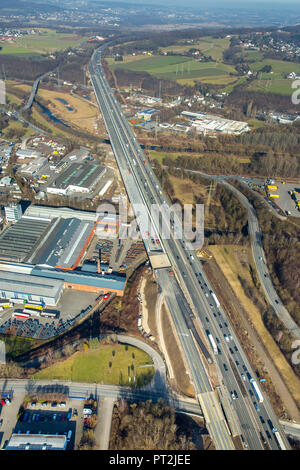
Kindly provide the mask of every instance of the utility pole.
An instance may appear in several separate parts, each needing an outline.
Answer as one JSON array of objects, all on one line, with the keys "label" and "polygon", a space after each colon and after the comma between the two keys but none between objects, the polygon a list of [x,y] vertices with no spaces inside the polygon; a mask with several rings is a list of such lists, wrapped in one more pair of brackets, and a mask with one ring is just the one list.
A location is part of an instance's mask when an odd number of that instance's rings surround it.
[{"label": "utility pole", "polygon": [[211,193],[215,188],[215,181],[213,180],[210,184],[208,192],[208,195],[205,207],[205,220],[208,220],[210,204],[211,202]]},{"label": "utility pole", "polygon": [[157,141],[158,126],[158,115],[156,115],[156,119],[155,134],[155,138]]},{"label": "utility pole", "polygon": [[86,69],[84,65],[83,70],[83,84],[85,88],[86,86]]},{"label": "utility pole", "polygon": [[60,70],[58,65],[57,72],[57,77],[58,87],[60,88],[61,87],[60,78]]}]

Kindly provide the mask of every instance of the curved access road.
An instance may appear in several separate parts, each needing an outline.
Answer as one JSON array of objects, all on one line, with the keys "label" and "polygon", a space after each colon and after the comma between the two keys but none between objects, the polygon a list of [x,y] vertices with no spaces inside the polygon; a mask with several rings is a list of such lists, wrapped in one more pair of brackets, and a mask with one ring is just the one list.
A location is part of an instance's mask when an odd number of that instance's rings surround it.
[{"label": "curved access road", "polygon": [[265,254],[263,249],[262,236],[255,210],[246,197],[237,189],[222,178],[218,177],[218,182],[222,183],[227,188],[232,191],[248,211],[248,220],[252,251],[253,257],[256,267],[260,282],[263,288],[267,300],[273,308],[278,317],[290,332],[298,339],[300,339],[300,329],[290,315],[278,296],[271,279],[267,266]]}]

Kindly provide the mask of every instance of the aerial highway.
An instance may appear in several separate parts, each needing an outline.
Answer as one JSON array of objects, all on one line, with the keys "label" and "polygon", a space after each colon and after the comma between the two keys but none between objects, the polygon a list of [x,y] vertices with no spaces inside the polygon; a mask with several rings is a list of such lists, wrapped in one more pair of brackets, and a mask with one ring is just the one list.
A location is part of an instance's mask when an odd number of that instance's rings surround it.
[{"label": "aerial highway", "polygon": [[[272,282],[268,269],[262,241],[262,235],[261,231],[255,210],[244,194],[243,194],[236,188],[226,181],[229,179],[235,179],[242,183],[244,178],[224,175],[210,175],[200,171],[190,170],[184,170],[188,173],[197,173],[209,179],[213,179],[234,193],[247,210],[248,214],[248,219],[250,238],[253,257],[256,267],[260,282],[264,291],[268,303],[272,306],[278,317],[289,331],[298,339],[300,339],[300,329],[299,327],[292,318],[280,299]],[[284,221],[285,217],[279,216],[274,210],[274,215]]]},{"label": "aerial highway", "polygon": [[[255,376],[238,340],[231,327],[221,306],[215,296],[203,271],[202,265],[184,237],[179,240],[175,235],[176,228],[182,224],[175,213],[171,218],[171,233],[169,239],[163,238],[161,228],[155,219],[151,219],[151,233],[155,234],[156,245],[167,257],[176,276],[170,276],[170,267],[157,269],[155,273],[166,299],[190,371],[196,394],[205,417],[208,429],[217,449],[234,449],[230,435],[241,435],[246,447],[250,449],[261,449],[266,448],[277,449],[282,448],[275,439],[271,431],[276,427],[279,431],[285,448],[290,448],[275,414],[265,394],[257,396],[253,383]],[[102,47],[93,55],[89,68],[92,85],[108,131],[110,139],[129,199],[133,202],[142,201],[149,215],[153,204],[169,204],[169,200],[163,191],[146,157],[143,153],[109,86],[100,63]],[[216,392],[215,387],[210,378],[209,369],[211,362],[215,365],[218,375],[218,385],[227,400],[227,412],[223,413]],[[153,253],[152,241],[145,218],[139,218],[139,226],[149,257]],[[195,323],[201,333],[202,344],[195,337]],[[167,223],[167,216],[162,213],[162,221]],[[217,346],[213,350],[209,336]]]}]

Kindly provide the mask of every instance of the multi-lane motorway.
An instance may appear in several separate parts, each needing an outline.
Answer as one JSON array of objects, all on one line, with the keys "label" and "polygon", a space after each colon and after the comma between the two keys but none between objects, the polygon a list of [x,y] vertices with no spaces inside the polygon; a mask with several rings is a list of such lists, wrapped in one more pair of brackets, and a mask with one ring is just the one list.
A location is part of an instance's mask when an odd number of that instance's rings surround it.
[{"label": "multi-lane motorway", "polygon": [[[166,254],[176,276],[169,276],[170,268],[156,270],[157,279],[164,294],[189,368],[197,396],[205,417],[208,429],[218,449],[234,449],[229,430],[236,434],[240,434],[246,448],[253,449],[271,448],[276,450],[280,447],[271,429],[275,426],[279,430],[285,447],[289,446],[272,408],[265,394],[261,403],[257,398],[250,381],[255,375],[227,319],[223,309],[216,300],[201,265],[193,250],[187,250],[187,240],[176,238],[176,229],[181,223],[176,215],[171,215],[171,226],[170,239],[163,238],[161,226],[156,219],[151,218],[151,227],[149,231],[148,219],[137,214],[139,218],[139,227],[149,256],[158,249]],[[129,125],[111,91],[100,63],[102,48],[95,52],[89,67],[89,71],[95,94],[105,122],[116,158],[130,201],[143,204],[149,216],[153,204],[168,204],[168,200],[152,170],[151,166],[136,140]],[[228,423],[226,421],[212,383],[208,369],[210,362],[214,363],[219,377],[218,384],[222,393],[226,398]],[[205,344],[195,341],[195,323],[203,334]],[[217,351],[213,352],[208,339],[208,334],[212,335],[217,345]],[[162,221],[167,223],[167,216],[162,213]],[[198,345],[202,351],[200,355]]]}]

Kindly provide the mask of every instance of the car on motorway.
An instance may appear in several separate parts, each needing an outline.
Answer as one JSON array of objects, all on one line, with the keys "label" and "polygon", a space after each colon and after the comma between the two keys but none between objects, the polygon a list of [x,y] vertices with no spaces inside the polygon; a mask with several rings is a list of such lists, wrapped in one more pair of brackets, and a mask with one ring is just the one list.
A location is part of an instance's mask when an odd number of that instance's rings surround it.
[{"label": "car on motorway", "polygon": [[223,327],[222,324],[220,322],[219,326],[222,330]]},{"label": "car on motorway", "polygon": [[238,351],[238,349],[236,345],[234,345],[235,352],[236,351]]},{"label": "car on motorway", "polygon": [[275,300],[275,303],[278,304],[279,304],[279,302],[276,298]]},{"label": "car on motorway", "polygon": [[242,372],[241,376],[244,381],[246,381],[246,377]]},{"label": "car on motorway", "polygon": [[264,418],[260,415],[259,417],[262,424],[266,423],[265,422]]},{"label": "car on motorway", "polygon": [[206,321],[209,322],[209,321],[208,317],[205,317]]},{"label": "car on motorway", "polygon": [[224,362],[223,367],[224,365],[224,370],[227,371],[228,371],[228,368],[226,364]]},{"label": "car on motorway", "polygon": [[233,352],[232,348],[229,348],[230,353],[233,354],[234,354],[234,350]]},{"label": "car on motorway", "polygon": [[235,394],[233,393],[235,392],[231,392],[231,396],[234,401],[236,398]]},{"label": "car on motorway", "polygon": [[225,334],[224,333],[224,337],[227,343],[228,341],[229,343],[229,339],[227,335]]},{"label": "car on motorway", "polygon": [[257,411],[260,411],[260,409],[257,403],[258,402],[253,402],[253,404]]},{"label": "car on motorway", "polygon": [[272,438],[272,437],[269,431],[267,430],[265,431],[268,438],[270,441]]}]

